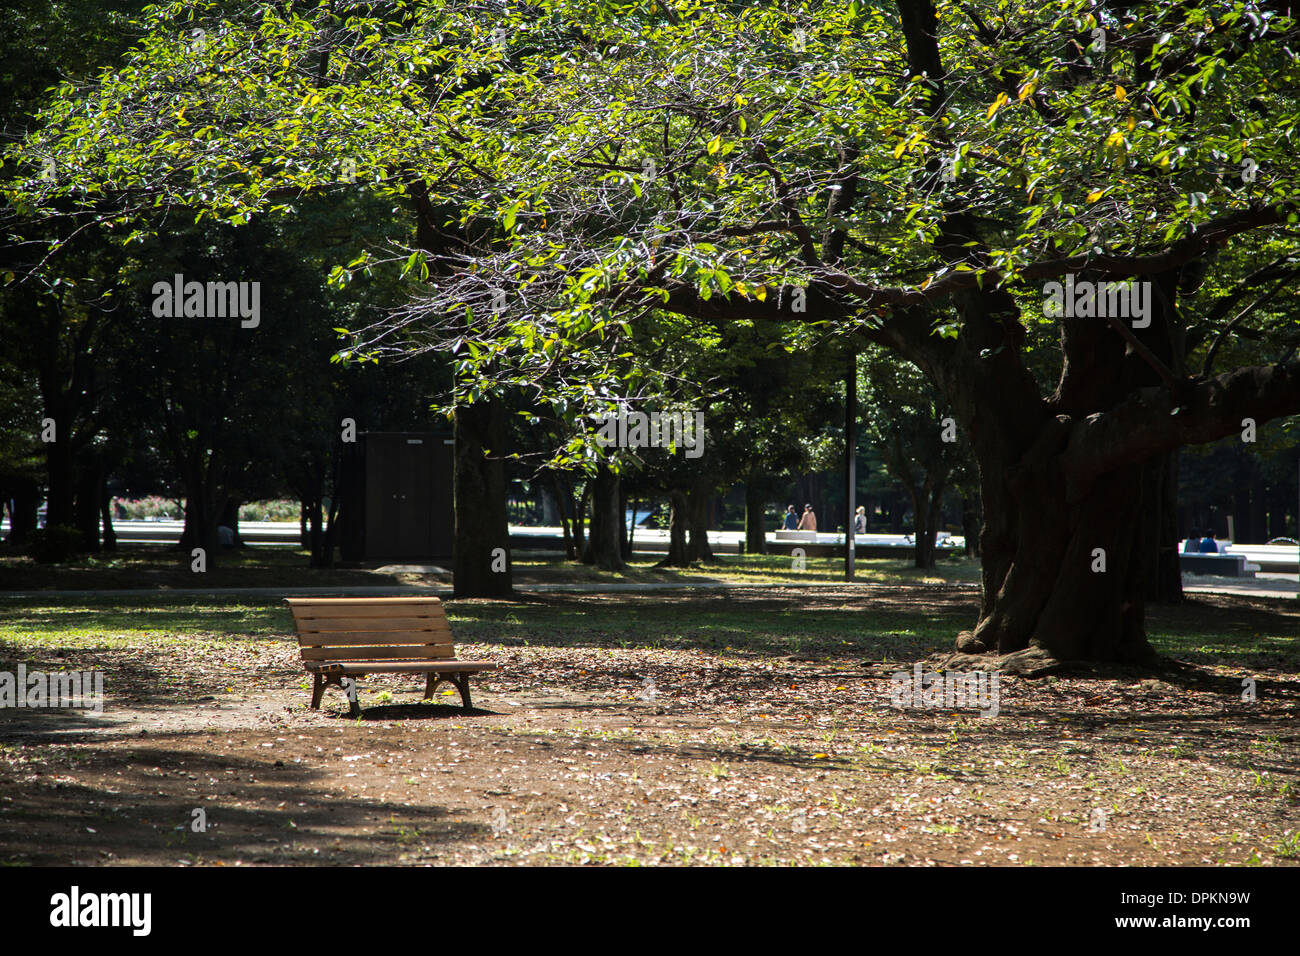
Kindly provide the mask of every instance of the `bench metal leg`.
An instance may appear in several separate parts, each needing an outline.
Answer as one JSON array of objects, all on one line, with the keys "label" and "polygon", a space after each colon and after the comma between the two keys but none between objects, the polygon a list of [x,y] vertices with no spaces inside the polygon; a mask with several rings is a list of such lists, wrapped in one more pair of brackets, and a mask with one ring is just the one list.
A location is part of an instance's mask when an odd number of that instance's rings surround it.
[{"label": "bench metal leg", "polygon": [[340,674],[315,672],[314,677],[314,682],[311,705],[312,709],[319,711],[325,688],[331,685],[337,686],[348,694],[350,716],[354,718],[360,717],[362,712],[356,699],[356,681],[361,675],[351,678],[351,693],[343,682],[344,678]]},{"label": "bench metal leg", "polygon": [[344,690],[348,697],[349,703],[349,713],[352,718],[361,718],[362,712],[357,699],[358,694],[357,687],[356,678],[350,678],[344,677],[339,680],[339,686]]},{"label": "bench metal leg", "polygon": [[443,673],[431,672],[427,676],[425,696],[426,701],[432,699],[434,695],[434,691],[438,683],[445,681],[452,683],[459,690],[463,708],[468,711],[472,709],[472,703],[469,686],[470,672]]},{"label": "bench metal leg", "polygon": [[470,673],[466,672],[461,672],[451,676],[452,681],[457,687],[460,693],[464,710],[468,711],[472,709],[472,704],[469,687],[470,677]]}]

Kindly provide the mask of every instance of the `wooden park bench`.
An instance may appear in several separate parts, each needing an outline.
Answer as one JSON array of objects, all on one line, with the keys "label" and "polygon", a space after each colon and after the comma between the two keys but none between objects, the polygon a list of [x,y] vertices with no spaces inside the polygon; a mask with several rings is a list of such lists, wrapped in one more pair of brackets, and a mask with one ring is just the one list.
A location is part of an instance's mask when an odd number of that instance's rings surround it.
[{"label": "wooden park bench", "polygon": [[472,709],[469,682],[471,673],[498,669],[494,662],[457,660],[449,626],[441,601],[435,597],[387,597],[379,598],[286,598],[293,612],[303,663],[315,680],[311,704],[312,709],[319,709],[325,687],[333,683],[348,692],[351,716],[361,715],[353,683],[351,691],[343,682],[346,677],[354,681],[372,673],[422,673],[427,675],[425,698],[430,699],[438,682],[448,681],[458,688],[465,710]]}]

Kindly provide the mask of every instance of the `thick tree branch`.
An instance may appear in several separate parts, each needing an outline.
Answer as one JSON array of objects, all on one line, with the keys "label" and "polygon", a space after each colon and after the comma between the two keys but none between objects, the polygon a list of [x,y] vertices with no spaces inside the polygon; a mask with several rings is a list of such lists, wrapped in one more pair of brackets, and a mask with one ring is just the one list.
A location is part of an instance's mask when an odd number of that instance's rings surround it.
[{"label": "thick tree branch", "polygon": [[1130,464],[1135,464],[1185,445],[1210,442],[1241,431],[1243,419],[1252,418],[1256,423],[1300,413],[1300,358],[1282,364],[1242,368],[1174,391],[1158,386],[1142,389],[1111,410],[1091,416],[1075,425],[1063,457],[1070,483],[1069,496],[1076,499],[1096,477]]}]

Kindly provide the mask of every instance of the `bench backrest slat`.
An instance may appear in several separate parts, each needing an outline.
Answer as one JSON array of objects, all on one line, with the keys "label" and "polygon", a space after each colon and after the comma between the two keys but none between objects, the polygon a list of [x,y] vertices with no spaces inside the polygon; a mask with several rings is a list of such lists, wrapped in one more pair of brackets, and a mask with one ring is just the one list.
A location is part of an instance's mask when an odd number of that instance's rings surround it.
[{"label": "bench backrest slat", "polygon": [[344,660],[416,660],[453,658],[455,653],[448,621],[439,598],[286,598],[292,609],[303,661]]},{"label": "bench backrest slat", "polygon": [[452,641],[449,632],[429,632],[351,631],[299,632],[299,642],[301,646],[339,646],[368,644],[373,645],[400,646],[451,645]]},{"label": "bench backrest slat", "polygon": [[453,649],[450,644],[442,645],[409,645],[396,647],[389,645],[371,645],[340,647],[301,647],[301,654],[304,661],[334,660],[339,661],[402,660],[428,660],[449,659],[453,657]]},{"label": "bench backrest slat", "polygon": [[437,620],[427,617],[368,617],[336,616],[334,617],[304,617],[297,620],[299,629],[312,632],[366,630],[419,633],[433,631],[440,633],[450,633],[446,620]]}]

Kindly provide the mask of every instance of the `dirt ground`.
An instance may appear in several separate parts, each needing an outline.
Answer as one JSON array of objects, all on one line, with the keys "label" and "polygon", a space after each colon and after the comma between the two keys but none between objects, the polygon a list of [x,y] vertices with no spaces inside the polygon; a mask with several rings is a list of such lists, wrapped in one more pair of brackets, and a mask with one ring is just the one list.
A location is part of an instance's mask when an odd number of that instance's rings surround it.
[{"label": "dirt ground", "polygon": [[[376,674],[363,682],[364,719],[348,720],[344,696],[331,689],[323,711],[313,713],[293,637],[287,633],[234,646],[220,658],[171,647],[50,651],[41,667],[104,668],[116,689],[102,715],[28,710],[0,711],[0,862],[11,865],[498,864],[859,864],[1120,865],[1295,864],[1300,857],[1300,679],[1293,658],[1191,663],[1153,676],[1115,671],[1035,679],[1003,677],[999,711],[891,708],[890,676],[910,662],[867,660],[857,651],[738,657],[722,649],[623,647],[615,639],[572,646],[457,642],[460,657],[499,660],[502,671],[475,680],[475,712],[464,714],[448,684],[433,703],[420,704],[423,680]],[[736,594],[760,616],[795,599],[811,613],[863,600],[861,592],[820,591],[779,597]],[[924,599],[935,613],[968,608],[973,595],[929,589]],[[544,600],[577,610],[600,596],[555,596]],[[1242,678],[1255,678],[1256,701],[1242,700]]]}]

